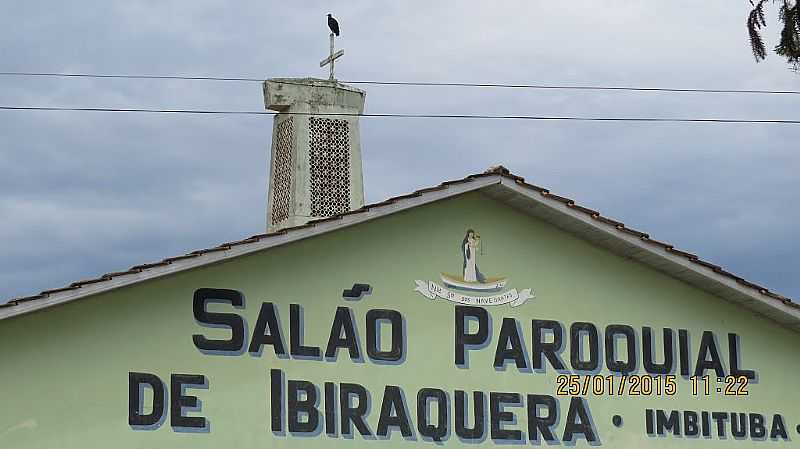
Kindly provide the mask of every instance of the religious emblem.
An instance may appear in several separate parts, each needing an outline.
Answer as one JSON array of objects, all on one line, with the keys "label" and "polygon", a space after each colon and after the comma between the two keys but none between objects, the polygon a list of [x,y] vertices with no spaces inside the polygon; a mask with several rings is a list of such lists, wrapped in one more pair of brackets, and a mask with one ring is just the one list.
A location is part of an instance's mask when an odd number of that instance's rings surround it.
[{"label": "religious emblem", "polygon": [[414,290],[432,300],[439,298],[460,304],[481,306],[510,304],[513,308],[521,305],[534,296],[530,288],[518,291],[517,289],[504,290],[509,280],[506,276],[486,276],[479,270],[477,258],[482,252],[481,235],[472,229],[468,229],[465,234],[461,243],[460,248],[462,259],[462,270],[460,276],[443,272],[439,274],[442,284],[432,281],[415,280],[416,286]]},{"label": "religious emblem", "polygon": [[327,14],[328,25],[331,31],[329,36],[330,44],[330,51],[329,56],[320,62],[320,67],[324,67],[326,64],[330,66],[330,70],[329,81],[335,81],[334,68],[335,60],[344,55],[344,50],[335,51],[335,37],[340,36],[340,29],[338,21],[329,14]]}]

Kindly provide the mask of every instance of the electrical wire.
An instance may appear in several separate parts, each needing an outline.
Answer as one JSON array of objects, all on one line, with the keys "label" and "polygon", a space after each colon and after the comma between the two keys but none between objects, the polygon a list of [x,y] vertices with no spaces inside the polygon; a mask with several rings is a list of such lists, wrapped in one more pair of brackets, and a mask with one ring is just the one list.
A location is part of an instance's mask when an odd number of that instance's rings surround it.
[{"label": "electrical wire", "polygon": [[182,109],[113,108],[89,107],[78,108],[74,107],[45,107],[0,105],[0,110],[13,111],[62,111],[85,112],[118,112],[141,113],[176,114],[235,115],[267,115],[272,116],[280,114],[291,115],[310,115],[379,118],[414,118],[437,119],[478,119],[503,120],[569,121],[602,122],[646,122],[681,123],[776,124],[800,124],[800,120],[782,119],[740,119],[718,118],[680,118],[658,117],[602,117],[580,116],[549,116],[527,115],[488,115],[466,114],[414,114],[392,113],[327,113],[323,114],[300,112],[281,113],[268,111]]},{"label": "electrical wire", "polygon": [[[681,93],[749,94],[800,95],[800,91],[788,90],[731,89],[681,88],[621,86],[525,84],[497,83],[436,82],[390,81],[348,80],[341,83],[368,85],[391,86],[438,87],[506,88],[519,89],[564,90],[607,91],[656,92]],[[262,78],[203,76],[165,75],[94,74],[85,73],[32,72],[0,72],[0,76],[54,77],[77,78],[141,79],[158,80],[220,81],[231,82],[264,82]]]}]

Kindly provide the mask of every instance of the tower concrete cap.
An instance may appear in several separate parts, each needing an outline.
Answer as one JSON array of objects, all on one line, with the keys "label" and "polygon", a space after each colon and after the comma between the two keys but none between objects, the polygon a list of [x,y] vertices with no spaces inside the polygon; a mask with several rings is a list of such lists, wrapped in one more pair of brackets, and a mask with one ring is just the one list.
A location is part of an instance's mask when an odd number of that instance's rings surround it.
[{"label": "tower concrete cap", "polygon": [[327,113],[345,112],[363,114],[366,92],[362,90],[338,82],[315,78],[272,78],[265,81],[263,85],[265,104],[266,109],[281,112],[296,112]]}]

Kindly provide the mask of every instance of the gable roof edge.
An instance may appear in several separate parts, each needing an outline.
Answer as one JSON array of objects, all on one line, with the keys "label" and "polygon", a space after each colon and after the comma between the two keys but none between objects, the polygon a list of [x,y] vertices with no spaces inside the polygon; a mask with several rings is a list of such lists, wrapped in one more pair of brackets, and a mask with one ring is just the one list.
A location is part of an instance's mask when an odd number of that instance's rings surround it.
[{"label": "gable roof edge", "polygon": [[45,291],[32,297],[12,299],[5,304],[0,304],[0,320],[6,319],[103,293],[137,283],[224,261],[236,257],[279,246],[376,219],[395,213],[501,183],[501,175],[491,173],[469,176],[461,180],[445,182],[436,187],[418,190],[410,194],[394,197],[379,203],[367,205],[360,209],[330,217],[314,220],[306,224],[281,230],[273,233],[257,235],[238,242],[226,243],[210,249],[195,251],[189,254],[165,259],[159,262],[134,266],[127,271],[106,274],[98,278],[74,283],[67,287]]},{"label": "gable roof edge", "polygon": [[528,213],[623,257],[635,260],[711,294],[749,309],[795,331],[800,332],[800,305],[786,297],[742,278],[696,256],[654,239],[647,234],[633,229],[598,212],[576,204],[573,200],[553,194],[547,189],[530,184],[504,167],[495,165],[485,172],[442,183],[437,186],[420,189],[412,193],[395,197],[335,216],[314,220],[305,224],[271,233],[255,235],[243,240],[232,242],[147,264],[134,266],[126,271],[105,274],[97,278],[72,283],[66,287],[44,291],[36,295],[0,303],[0,320],[20,315],[105,292],[143,281],[157,278],[318,235],[472,191],[477,191],[517,209],[525,209]]},{"label": "gable roof edge", "polygon": [[[568,217],[606,236],[612,241],[621,242],[637,250],[640,254],[628,252],[627,257],[641,262],[696,287],[729,301],[748,308],[794,331],[800,331],[800,308],[781,299],[767,295],[768,291],[742,279],[743,286],[734,279],[740,279],[717,266],[701,260],[696,256],[675,249],[670,245],[651,239],[648,234],[631,230],[622,224],[601,216],[598,212],[583,207],[566,198],[555,197],[547,190],[525,183],[523,178],[504,176],[500,184],[550,210]],[[686,271],[717,285],[707,287],[699,285],[700,279],[690,281],[688,276],[674,275],[680,271]],[[609,244],[601,244],[609,249]]]}]

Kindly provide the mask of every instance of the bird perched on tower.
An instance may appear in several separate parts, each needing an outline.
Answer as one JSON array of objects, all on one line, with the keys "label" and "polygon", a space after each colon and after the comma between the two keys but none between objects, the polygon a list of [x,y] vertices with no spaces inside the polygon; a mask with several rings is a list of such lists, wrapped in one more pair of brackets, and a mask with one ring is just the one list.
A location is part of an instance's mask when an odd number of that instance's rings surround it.
[{"label": "bird perched on tower", "polygon": [[327,19],[328,25],[332,33],[336,35],[337,37],[340,35],[340,31],[338,21],[334,18],[333,18],[331,14],[327,14]]}]

